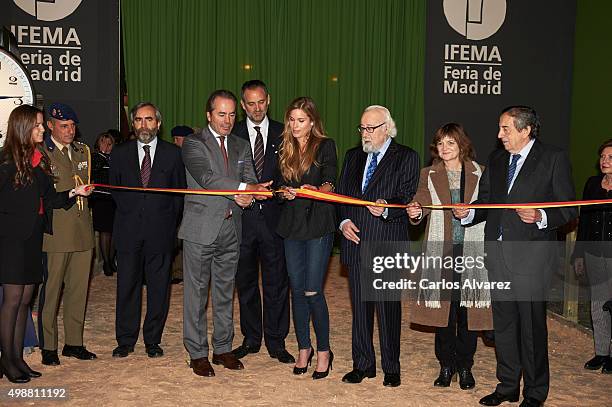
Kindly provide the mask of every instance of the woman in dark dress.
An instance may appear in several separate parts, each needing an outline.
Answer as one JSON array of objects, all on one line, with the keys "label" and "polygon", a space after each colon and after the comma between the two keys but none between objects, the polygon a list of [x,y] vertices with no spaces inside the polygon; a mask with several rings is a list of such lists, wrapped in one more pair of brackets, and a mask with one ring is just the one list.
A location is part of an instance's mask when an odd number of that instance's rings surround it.
[{"label": "woman in dark dress", "polygon": [[[116,269],[113,259],[112,240],[112,236],[114,217],[116,207],[113,199],[109,192],[105,191],[97,191],[90,200],[92,208],[93,222],[93,229],[99,233],[99,244],[101,255],[103,262],[103,271],[106,276],[112,276]],[[94,183],[103,184],[108,184],[108,174],[110,166],[110,154],[114,145],[114,138],[110,133],[106,132],[99,135],[96,140],[94,147],[94,154],[92,157],[92,176]]]},{"label": "woman in dark dress", "polygon": [[56,193],[51,173],[49,160],[38,146],[43,140],[43,113],[38,109],[28,105],[22,105],[13,110],[9,117],[6,142],[0,154],[0,283],[3,287],[3,299],[0,308],[0,346],[2,350],[0,361],[0,378],[5,375],[12,383],[24,383],[30,381],[30,377],[41,377],[40,373],[32,370],[23,359],[23,345],[29,304],[36,284],[42,282],[42,248],[43,232],[50,233],[52,208],[68,208],[75,203],[75,195],[88,196],[93,188],[83,185],[72,190],[61,193]]},{"label": "woman in dark dress", "polygon": [[286,200],[282,209],[277,232],[284,240],[287,267],[292,293],[292,304],[294,325],[299,347],[299,355],[293,371],[294,374],[305,374],[315,352],[311,345],[309,328],[311,317],[317,338],[317,364],[312,376],[314,380],[327,377],[334,358],[329,345],[329,314],[323,290],[323,285],[327,271],[335,228],[335,208],[332,204],[308,199],[296,198],[295,188],[303,188],[328,192],[333,190],[337,171],[337,157],[335,142],[325,135],[319,114],[313,101],[307,97],[302,97],[292,101],[285,114],[285,126],[279,160],[280,179],[276,184],[286,191],[283,195]]}]

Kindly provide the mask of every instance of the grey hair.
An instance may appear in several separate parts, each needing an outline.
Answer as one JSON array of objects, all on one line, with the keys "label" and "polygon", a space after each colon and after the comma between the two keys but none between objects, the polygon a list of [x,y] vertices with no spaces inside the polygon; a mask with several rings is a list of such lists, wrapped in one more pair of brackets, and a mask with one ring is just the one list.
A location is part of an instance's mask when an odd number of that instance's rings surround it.
[{"label": "grey hair", "polygon": [[389,110],[385,107],[380,105],[371,105],[364,109],[364,113],[368,111],[374,110],[378,110],[382,112],[385,116],[385,123],[388,129],[388,135],[393,138],[397,135],[397,131],[395,122],[392,117]]},{"label": "grey hair", "polygon": [[532,139],[537,138],[540,132],[541,123],[538,115],[534,109],[528,106],[522,106],[510,106],[504,109],[501,114],[506,114],[513,118],[513,123],[518,132],[530,127],[531,129],[529,136]]},{"label": "grey hair", "polygon": [[155,114],[157,121],[161,123],[162,121],[162,116],[160,111],[157,107],[157,106],[150,102],[140,102],[134,106],[130,111],[130,122],[133,123],[134,121],[134,117],[136,113],[140,108],[147,107],[151,107],[155,110]]}]

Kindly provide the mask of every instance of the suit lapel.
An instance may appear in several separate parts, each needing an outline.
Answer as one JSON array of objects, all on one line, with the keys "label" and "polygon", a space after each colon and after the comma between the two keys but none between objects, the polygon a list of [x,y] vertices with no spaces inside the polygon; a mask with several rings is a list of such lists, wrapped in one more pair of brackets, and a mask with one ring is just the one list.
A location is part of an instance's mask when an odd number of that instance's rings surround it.
[{"label": "suit lapel", "polygon": [[134,174],[135,178],[132,185],[138,185],[142,186],[142,183],[140,175],[140,166],[138,152],[138,145],[135,139],[129,147],[128,152],[128,162],[127,164],[129,169],[128,174]]},{"label": "suit lapel", "polygon": [[356,172],[354,179],[359,181],[356,186],[356,190],[360,197],[362,194],[362,186],[364,181],[364,177],[365,167],[367,160],[367,153],[360,150],[357,155],[355,168]]},{"label": "suit lapel", "polygon": [[[509,196],[517,197],[522,196],[521,193],[523,188],[521,187],[525,184],[525,180],[529,179],[536,168],[541,156],[541,149],[539,144],[536,140],[533,145],[522,166],[515,180],[512,188],[509,194]],[[509,165],[507,162],[507,166]]]},{"label": "suit lapel", "polygon": [[227,136],[227,140],[228,166],[228,173],[227,175],[231,178],[238,179],[239,168],[240,164],[245,165],[239,162],[240,153],[236,137],[233,133]]},{"label": "suit lapel", "polygon": [[471,202],[474,191],[479,181],[477,169],[472,161],[464,161],[465,181],[464,198],[463,202],[467,203]]},{"label": "suit lapel", "polygon": [[163,170],[163,164],[165,161],[165,157],[166,151],[165,146],[162,140],[158,139],[155,154],[152,165],[151,172],[151,176],[150,180],[149,185],[158,185],[157,181],[158,181],[160,175]]},{"label": "suit lapel", "polygon": [[215,160],[216,167],[221,171],[225,171],[225,165],[221,150],[220,145],[216,138],[208,128],[205,128],[202,133],[204,139],[204,143],[210,151],[212,155],[211,159]]},{"label": "suit lapel", "polygon": [[432,166],[429,174],[436,193],[442,204],[450,204],[451,202],[450,188],[447,174],[446,169],[442,161],[440,161]]}]

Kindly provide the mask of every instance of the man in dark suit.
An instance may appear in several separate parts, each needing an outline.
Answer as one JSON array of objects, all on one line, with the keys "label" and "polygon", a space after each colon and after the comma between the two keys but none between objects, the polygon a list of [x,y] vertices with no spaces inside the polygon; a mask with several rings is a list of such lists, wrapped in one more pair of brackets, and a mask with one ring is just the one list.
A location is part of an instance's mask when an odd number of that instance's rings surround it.
[{"label": "man in dark suit", "polygon": [[[521,374],[524,382],[522,406],[541,406],[547,396],[549,388],[549,372],[547,342],[546,301],[547,288],[556,255],[556,229],[577,216],[576,207],[538,209],[453,209],[454,214],[465,226],[486,220],[485,235],[486,262],[490,281],[510,282],[511,290],[491,290],[497,361],[497,377],[500,382],[493,393],[482,398],[480,404],[490,406],[498,405],[505,401],[518,402]],[[537,114],[531,107],[513,106],[504,110],[500,116],[498,138],[505,147],[491,153],[479,185],[478,203],[518,203],[566,201],[576,199],[567,154],[558,148],[541,143],[538,139],[540,124]]]},{"label": "man in dark suit", "polygon": [[[113,190],[112,194],[117,206],[114,223],[114,239],[116,247],[118,268],[116,310],[116,338],[119,345],[113,351],[113,357],[125,357],[133,351],[138,338],[141,318],[143,276],[147,285],[147,309],[143,329],[146,352],[149,357],[159,357],[164,354],[160,344],[169,308],[169,288],[176,231],[183,205],[183,196],[179,194],[138,192]],[[162,120],[160,111],[151,103],[141,102],[132,109],[130,116],[136,139],[116,146],[112,152],[108,179],[112,185],[135,187],[184,188],[186,184],[184,167],[179,148],[157,137]]]},{"label": "man in dark suit", "polygon": [[[191,367],[196,375],[210,377],[216,375],[208,360],[209,347],[208,343],[206,307],[209,289],[211,285],[214,325],[212,337],[213,355],[212,362],[233,370],[241,370],[245,366],[230,352],[234,335],[233,314],[234,281],[239,257],[240,241],[242,237],[241,217],[242,209],[253,204],[253,195],[238,194],[232,197],[222,196],[186,195],[183,220],[179,230],[179,238],[183,239],[184,311],[184,344],[191,358]],[[183,158],[187,172],[187,184],[190,189],[250,190],[265,190],[270,183],[258,184],[249,143],[231,133],[235,119],[237,102],[234,94],[226,90],[217,90],[210,95],[206,104],[208,126],[201,131],[185,138],[182,149]]]},{"label": "man in dark suit", "polygon": [[[258,353],[263,337],[270,356],[284,363],[295,363],[295,358],[285,350],[285,339],[289,330],[289,301],[288,278],[285,261],[283,239],[275,232],[281,210],[275,199],[257,202],[242,213],[242,242],[240,248],[240,257],[235,281],[240,305],[240,321],[241,331],[244,337],[242,344],[231,352],[239,359],[250,353]],[[237,136],[250,143],[258,182],[267,182],[274,179],[278,169],[278,151],[284,125],[267,117],[267,112],[270,100],[266,85],[261,80],[251,80],[244,83],[241,90],[241,105],[247,115],[246,119],[236,124],[233,131]],[[262,321],[262,303],[259,286],[259,268],[260,262],[262,271],[263,309],[263,324]]]},{"label": "man in dark suit", "polygon": [[[384,209],[380,207],[363,207],[342,205],[339,210],[340,228],[344,237],[341,243],[341,262],[348,267],[353,314],[352,327],[352,348],[353,370],[345,375],[342,380],[348,383],[359,383],[366,377],[371,378],[376,376],[376,361],[372,339],[374,312],[378,314],[382,367],[385,374],[383,385],[393,387],[401,384],[399,356],[400,350],[401,306],[399,301],[367,301],[362,298],[360,275],[360,241],[408,241],[408,221],[404,211],[396,208]],[[417,189],[419,174],[419,159],[417,153],[408,147],[396,143],[393,139],[397,133],[394,122],[387,108],[375,105],[364,109],[358,129],[362,138],[362,146],[349,150],[346,155],[337,191],[341,194],[371,201],[406,204],[410,202]]]}]

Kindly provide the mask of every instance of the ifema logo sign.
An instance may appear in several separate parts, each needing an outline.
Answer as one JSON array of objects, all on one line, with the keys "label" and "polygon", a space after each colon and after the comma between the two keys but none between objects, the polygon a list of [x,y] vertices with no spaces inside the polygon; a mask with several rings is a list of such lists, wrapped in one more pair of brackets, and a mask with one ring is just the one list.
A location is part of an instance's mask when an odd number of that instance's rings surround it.
[{"label": "ifema logo sign", "polygon": [[12,0],[20,9],[41,21],[55,21],[60,20],[72,14],[78,7],[81,4],[82,0]]},{"label": "ifema logo sign", "polygon": [[495,34],[503,24],[506,16],[506,0],[444,0],[443,5],[444,13],[449,24],[453,29],[469,40],[483,40]]}]

